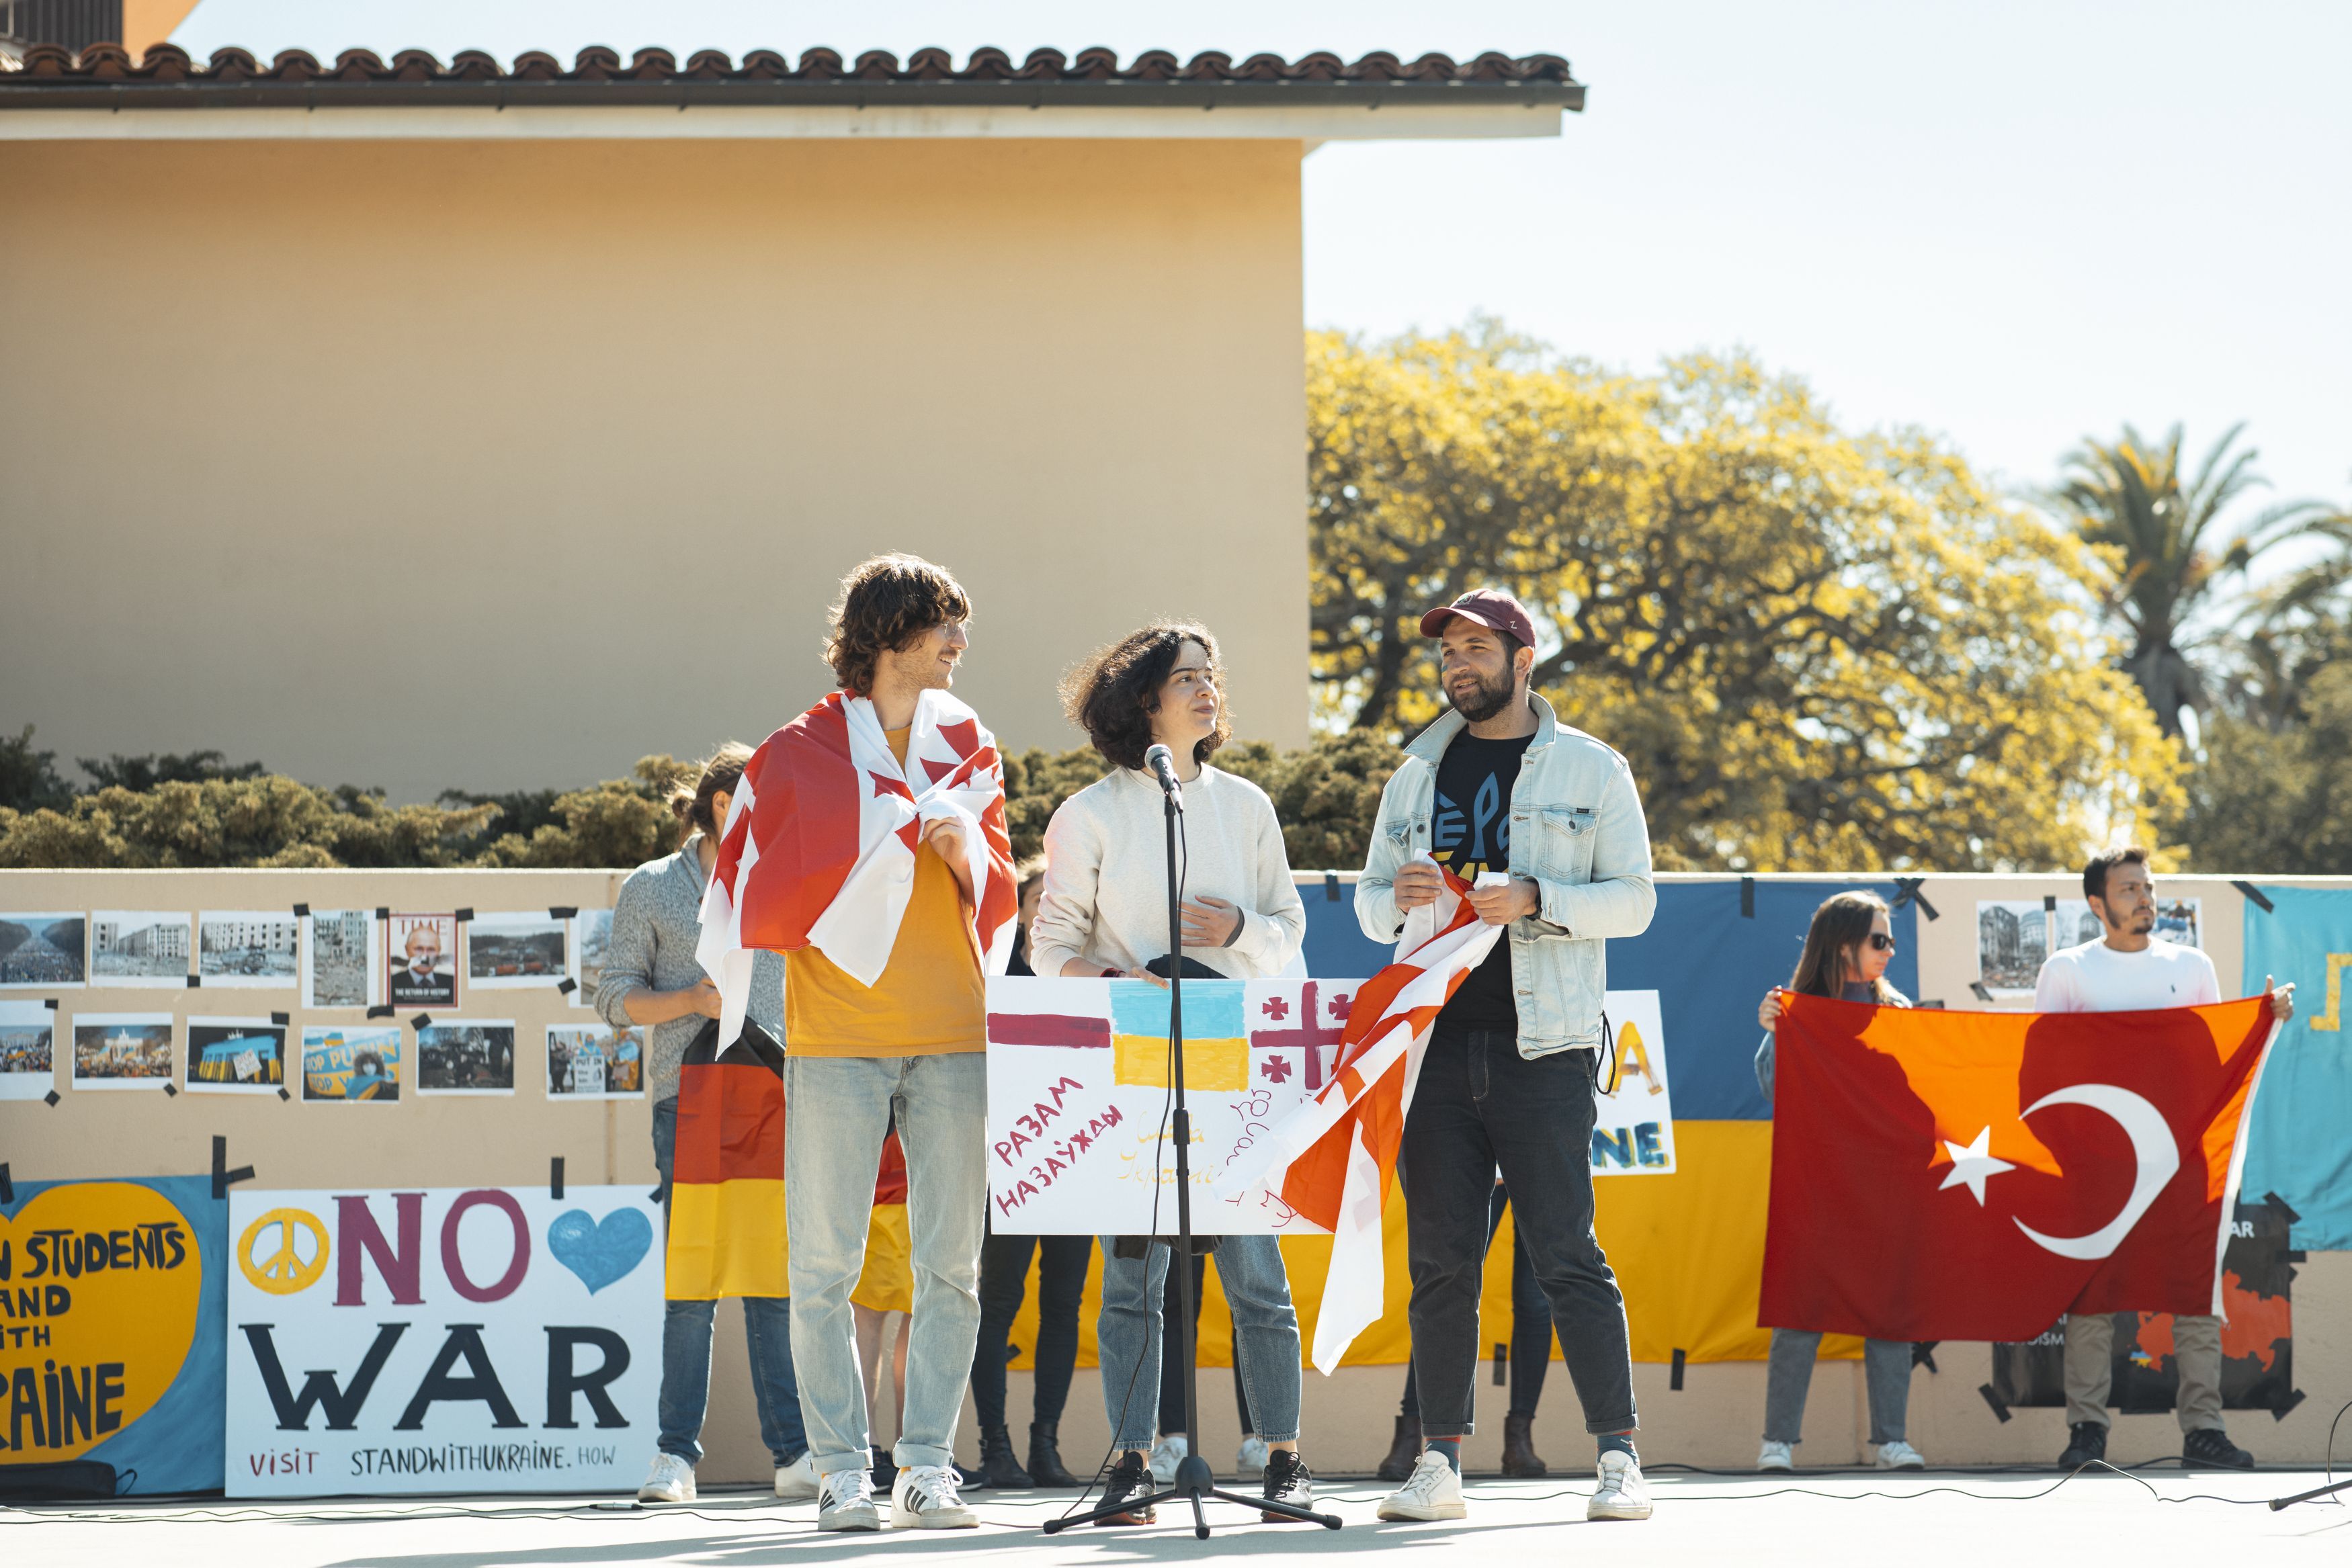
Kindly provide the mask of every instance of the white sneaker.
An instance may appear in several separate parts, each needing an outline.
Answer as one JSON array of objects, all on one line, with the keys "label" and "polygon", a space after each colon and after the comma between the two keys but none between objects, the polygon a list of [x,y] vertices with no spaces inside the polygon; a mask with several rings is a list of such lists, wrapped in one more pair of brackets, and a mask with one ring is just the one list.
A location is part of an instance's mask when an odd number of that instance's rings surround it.
[{"label": "white sneaker", "polygon": [[947,1466],[906,1466],[899,1469],[891,1493],[893,1529],[950,1529],[977,1528],[977,1516],[960,1501],[955,1469]]},{"label": "white sneaker", "polygon": [[804,1451],[792,1464],[776,1469],[772,1491],[777,1498],[788,1500],[806,1500],[818,1497],[820,1490],[819,1479],[814,1469],[812,1452]]},{"label": "white sneaker", "polygon": [[819,1531],[879,1531],[879,1515],[874,1502],[871,1471],[860,1466],[823,1475],[820,1483],[817,1527]]},{"label": "white sneaker", "polygon": [[1877,1445],[1875,1465],[1880,1469],[1923,1470],[1926,1467],[1924,1458],[1908,1443],[1899,1439]]},{"label": "white sneaker", "polygon": [[1767,1438],[1762,1442],[1757,1467],[1759,1471],[1793,1471],[1793,1444]]},{"label": "white sneaker", "polygon": [[1376,1517],[1387,1521],[1432,1521],[1466,1518],[1459,1475],[1443,1455],[1433,1450],[1423,1450],[1404,1484],[1380,1505]]},{"label": "white sneaker", "polygon": [[698,1500],[694,1467],[680,1457],[658,1451],[645,1481],[638,1490],[637,1500],[649,1503],[679,1503]]},{"label": "white sneaker", "polygon": [[1173,1483],[1179,1464],[1189,1455],[1189,1440],[1184,1434],[1161,1435],[1155,1444],[1149,1456],[1149,1469],[1155,1481],[1162,1488]]},{"label": "white sneaker", "polygon": [[1252,1433],[1243,1438],[1237,1453],[1235,1472],[1238,1479],[1246,1480],[1261,1477],[1269,1461],[1270,1445],[1264,1439]]},{"label": "white sneaker", "polygon": [[1591,1521],[1649,1519],[1654,1509],[1636,1459],[1620,1451],[1611,1449],[1599,1455],[1598,1487],[1588,1501],[1587,1519]]}]

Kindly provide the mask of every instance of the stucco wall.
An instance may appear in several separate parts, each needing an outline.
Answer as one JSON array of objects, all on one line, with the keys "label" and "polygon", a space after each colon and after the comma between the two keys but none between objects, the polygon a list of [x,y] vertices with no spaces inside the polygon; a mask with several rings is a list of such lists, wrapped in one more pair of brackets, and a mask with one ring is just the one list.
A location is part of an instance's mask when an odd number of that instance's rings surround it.
[{"label": "stucco wall", "polygon": [[906,549],[950,565],[978,606],[962,690],[1008,746],[1071,745],[1052,687],[1087,648],[1157,612],[1203,618],[1224,640],[1241,735],[1301,744],[1307,704],[1297,142],[805,141],[789,142],[14,142],[0,183],[0,296],[11,316],[0,364],[0,720],[68,756],[215,747],[320,783],[360,781],[415,800],[443,789],[568,785],[621,774],[638,755],[762,736],[829,687],[816,647],[836,579],[866,553]]}]

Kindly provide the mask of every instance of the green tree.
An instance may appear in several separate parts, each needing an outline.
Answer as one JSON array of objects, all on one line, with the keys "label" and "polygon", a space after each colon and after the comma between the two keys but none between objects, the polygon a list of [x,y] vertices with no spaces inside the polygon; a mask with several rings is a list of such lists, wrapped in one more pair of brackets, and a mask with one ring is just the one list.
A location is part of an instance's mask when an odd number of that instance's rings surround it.
[{"label": "green tree", "polygon": [[2088,590],[2096,569],[2081,542],[1989,495],[1958,458],[1917,432],[1843,433],[1803,385],[1740,358],[1686,357],[1651,379],[1606,374],[1482,327],[1469,333],[1370,345],[1328,333],[1309,337],[1313,658],[1323,720],[1391,735],[1424,725],[1437,711],[1432,645],[1416,632],[1420,612],[1480,582],[1511,588],[1537,619],[1537,683],[1560,715],[1625,752],[1642,788],[1662,869],[2002,869],[2078,864],[2087,842],[2137,827],[2178,800],[2179,757],[2113,662]]},{"label": "green tree", "polygon": [[2168,737],[2183,733],[2181,713],[2200,711],[2209,702],[2204,682],[2181,643],[2189,627],[2233,573],[2241,580],[2256,558],[2288,540],[2331,529],[2328,507],[2315,500],[2292,500],[2265,508],[2240,525],[2225,523],[2222,517],[2244,496],[2266,483],[2255,469],[2256,449],[2231,450],[2244,428],[2242,423],[2225,432],[2191,475],[2183,475],[2183,427],[2175,424],[2160,443],[2150,443],[2128,423],[2113,444],[2088,438],[2066,459],[2067,476],[2051,498],[2072,520],[2100,562],[2104,604],[2127,628],[2134,643],[2122,661]]},{"label": "green tree", "polygon": [[0,736],[0,809],[25,811],[59,808],[70,803],[73,792],[55,769],[56,752],[34,748],[35,727],[28,725],[15,738]]}]

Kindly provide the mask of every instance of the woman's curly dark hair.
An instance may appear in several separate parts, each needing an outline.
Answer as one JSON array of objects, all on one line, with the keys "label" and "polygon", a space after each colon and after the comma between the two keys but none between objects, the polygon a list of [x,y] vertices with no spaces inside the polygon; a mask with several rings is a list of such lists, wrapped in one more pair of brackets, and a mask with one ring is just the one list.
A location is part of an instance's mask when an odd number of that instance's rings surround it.
[{"label": "woman's curly dark hair", "polygon": [[833,608],[824,657],[835,672],[838,686],[856,695],[870,696],[878,656],[902,648],[934,627],[970,617],[970,599],[946,570],[911,555],[893,554],[873,558],[856,568],[843,580],[841,597]]},{"label": "woman's curly dark hair", "polygon": [[1140,770],[1152,740],[1149,716],[1157,711],[1160,687],[1174,669],[1185,642],[1197,643],[1203,650],[1221,699],[1216,727],[1195,745],[1194,761],[1203,761],[1231,737],[1230,716],[1222,701],[1223,673],[1213,637],[1200,624],[1185,622],[1157,622],[1097,651],[1064,678],[1059,690],[1069,719],[1087,733],[1095,748],[1114,766]]}]

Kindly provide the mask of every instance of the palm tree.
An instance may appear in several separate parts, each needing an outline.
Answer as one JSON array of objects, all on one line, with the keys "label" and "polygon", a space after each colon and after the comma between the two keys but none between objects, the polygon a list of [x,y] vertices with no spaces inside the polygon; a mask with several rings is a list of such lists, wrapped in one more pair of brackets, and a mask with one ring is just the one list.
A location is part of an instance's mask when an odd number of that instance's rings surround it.
[{"label": "palm tree", "polygon": [[2065,480],[2050,498],[2073,518],[2080,536],[2092,544],[2113,547],[2122,557],[2109,589],[2106,608],[2132,632],[2136,644],[2121,664],[2138,685],[2167,735],[2181,735],[2183,710],[2194,713],[2204,706],[2204,685],[2179,644],[2183,629],[2229,573],[2243,573],[2256,558],[2287,539],[2326,530],[2331,509],[2317,500],[2287,501],[2264,509],[2242,526],[2224,528],[2221,516],[2241,496],[2267,483],[2253,468],[2257,450],[2231,451],[2244,428],[2242,422],[2228,429],[2185,483],[2181,468],[2182,426],[2175,424],[2161,444],[2150,444],[2129,423],[2113,444],[2088,438],[2065,459]]}]

